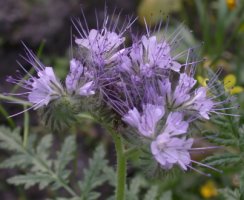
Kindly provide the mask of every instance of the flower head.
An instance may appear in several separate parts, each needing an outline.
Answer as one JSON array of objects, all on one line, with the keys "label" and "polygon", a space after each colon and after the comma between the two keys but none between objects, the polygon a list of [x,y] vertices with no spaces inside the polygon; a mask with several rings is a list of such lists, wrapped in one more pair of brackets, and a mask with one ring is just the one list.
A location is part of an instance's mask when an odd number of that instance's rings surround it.
[{"label": "flower head", "polygon": [[179,77],[179,79],[177,84],[174,89],[169,79],[160,82],[160,86],[162,95],[165,97],[165,101],[166,101],[169,108],[173,110],[178,110],[188,112],[193,112],[194,115],[205,119],[209,119],[209,113],[212,112],[215,104],[211,99],[212,98],[207,96],[207,88],[205,87],[201,87],[194,89],[196,82],[196,80],[192,77],[185,73],[181,73]]},{"label": "flower head", "polygon": [[148,77],[150,77],[158,74],[160,70],[172,70],[178,72],[180,71],[181,65],[181,64],[174,60],[171,55],[171,51],[170,46],[167,42],[163,40],[158,42],[156,36],[144,36],[146,35],[142,36],[140,40],[134,43],[130,49],[129,55],[130,61],[130,63],[128,62],[127,70],[137,72],[137,74],[142,75]]},{"label": "flower head", "polygon": [[[236,76],[233,74],[229,74],[225,76],[223,82],[224,87],[225,91],[233,95],[234,94],[242,93],[244,91],[243,87],[236,85],[237,79],[236,81]],[[199,83],[203,86],[205,87],[209,86],[207,84],[208,81],[209,83],[209,79],[205,78],[201,77],[203,76],[198,76],[197,78]]]},{"label": "flower head", "polygon": [[187,131],[188,127],[188,123],[185,121],[183,121],[183,115],[182,113],[174,112],[175,113],[170,113],[167,118],[165,125],[163,129],[156,139],[152,141],[151,146],[151,151],[154,157],[160,164],[164,169],[170,169],[176,164],[178,164],[183,170],[187,170],[187,167],[191,162],[189,151],[190,150],[193,143],[193,139],[192,138],[188,139],[187,140],[185,135]]},{"label": "flower head", "polygon": [[197,76],[198,83],[202,86],[205,87],[207,87],[207,82],[210,80],[207,78],[205,78],[201,76]]},{"label": "flower head", "polygon": [[108,16],[106,8],[102,24],[99,23],[100,19],[98,17],[96,12],[97,28],[89,30],[86,19],[83,12],[83,16],[84,24],[79,20],[73,23],[79,35],[76,37],[75,42],[77,45],[83,60],[90,65],[94,67],[100,68],[104,68],[104,66],[110,66],[114,64],[121,55],[125,49],[124,44],[125,39],[124,34],[134,21],[130,19],[126,19],[122,27],[118,27],[118,21],[120,18],[120,14],[116,18]]},{"label": "flower head", "polygon": [[201,192],[202,197],[206,198],[206,199],[214,197],[218,195],[218,189],[215,183],[211,180],[208,181],[204,184],[202,185],[200,189],[200,194]]},{"label": "flower head", "polygon": [[237,4],[237,1],[239,0],[226,0],[226,3],[229,10],[234,10],[232,9],[236,8]]},{"label": "flower head", "polygon": [[191,98],[190,92],[194,85],[195,85],[196,81],[193,77],[191,77],[184,73],[181,73],[179,79],[178,84],[175,89],[172,96],[173,99],[172,100],[174,104],[174,106],[178,107],[179,106],[183,103],[187,101]]},{"label": "flower head", "polygon": [[44,66],[32,52],[26,47],[27,58],[23,58],[36,70],[37,76],[32,75],[28,72],[27,72],[23,66],[19,63],[20,67],[27,73],[28,77],[28,79],[26,80],[22,78],[18,79],[11,77],[7,79],[9,82],[17,84],[23,88],[27,90],[27,92],[21,94],[26,95],[27,100],[31,103],[33,104],[32,108],[37,109],[41,107],[46,106],[53,100],[60,98],[65,93],[63,88],[59,80],[54,73],[53,68]]},{"label": "flower head", "polygon": [[76,95],[85,96],[89,96],[95,94],[94,86],[94,82],[92,80],[88,81],[86,79],[84,72],[84,67],[81,62],[75,59],[72,59],[70,62],[70,72],[67,76],[65,81],[67,90],[69,94],[75,93]]},{"label": "flower head", "polygon": [[198,113],[201,117],[205,119],[209,119],[209,113],[213,111],[214,109],[215,104],[211,99],[207,97],[207,92],[206,88],[202,87],[200,87],[194,91],[194,95],[190,101],[186,102],[183,106],[183,107],[187,107],[187,109],[192,110]]},{"label": "flower head", "polygon": [[164,133],[172,135],[178,135],[183,134],[187,132],[188,126],[189,124],[185,121],[183,121],[183,117],[184,117],[182,113],[176,112],[171,112],[168,116],[166,122],[164,130]]},{"label": "flower head", "polygon": [[140,134],[146,137],[152,137],[155,133],[157,124],[164,114],[164,107],[150,104],[147,104],[142,106],[143,109],[141,114],[135,107],[127,112],[122,118],[122,120],[126,122],[128,124],[137,129],[139,133]]},{"label": "flower head", "polygon": [[124,42],[125,38],[118,35],[117,33],[109,31],[105,28],[104,27],[101,31],[93,29],[92,29],[86,37],[81,38],[77,38],[75,41],[77,45],[81,48],[82,52],[84,52],[87,57],[86,60],[89,63],[94,62],[94,64],[104,66],[102,65],[108,64],[114,60],[114,57],[115,53],[118,53],[118,47]]},{"label": "flower head", "polygon": [[237,83],[236,76],[233,74],[228,74],[228,75],[224,77],[224,86],[225,90],[231,94],[236,94],[240,93],[244,91],[243,87],[239,86],[236,86],[236,81]]},{"label": "flower head", "polygon": [[151,151],[155,159],[159,162],[162,167],[163,168],[168,170],[172,168],[175,164],[179,165],[183,170],[187,170],[187,166],[191,163],[191,159],[190,157],[189,150],[191,147],[193,143],[193,139],[187,139],[184,137],[182,138],[178,138],[172,135],[168,134],[160,134],[151,144]]},{"label": "flower head", "polygon": [[33,77],[26,81],[26,85],[30,86],[31,90],[28,96],[28,100],[32,103],[34,104],[34,109],[38,109],[38,108],[48,104],[51,100],[57,99],[61,97],[63,93],[63,89],[60,83],[56,77],[51,67],[45,67],[44,69],[37,72],[37,77]]}]

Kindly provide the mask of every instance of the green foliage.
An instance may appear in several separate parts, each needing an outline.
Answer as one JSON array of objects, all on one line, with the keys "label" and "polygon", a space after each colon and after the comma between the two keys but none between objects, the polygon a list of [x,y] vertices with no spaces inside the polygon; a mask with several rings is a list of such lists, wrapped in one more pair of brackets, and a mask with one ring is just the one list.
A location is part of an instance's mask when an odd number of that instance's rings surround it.
[{"label": "green foliage", "polygon": [[0,166],[5,168],[9,168],[18,167],[26,170],[27,173],[23,175],[19,175],[9,178],[8,182],[15,185],[23,185],[28,188],[38,183],[40,189],[43,189],[48,186],[55,190],[61,187],[65,187],[71,193],[73,193],[71,189],[66,185],[69,183],[68,176],[70,171],[66,169],[68,162],[73,159],[73,155],[76,148],[75,143],[75,136],[68,136],[65,141],[63,146],[56,159],[50,159],[50,149],[52,145],[52,135],[45,135],[39,143],[36,137],[32,137],[29,139],[27,147],[24,147],[23,144],[19,129],[12,131],[9,129],[2,127],[0,129],[0,148],[14,152],[12,156],[2,162]]},{"label": "green foliage", "polygon": [[242,171],[240,175],[240,192],[243,197],[244,197],[244,171]]},{"label": "green foliage", "polygon": [[127,190],[127,199],[130,200],[138,200],[139,198],[140,190],[144,187],[146,186],[146,182],[145,179],[140,176],[136,176],[136,177],[132,179]]},{"label": "green foliage", "polygon": [[36,184],[39,184],[39,189],[43,189],[53,182],[54,182],[53,176],[52,178],[49,174],[39,173],[41,174],[34,173],[36,174],[32,173],[34,174],[18,175],[8,179],[8,183],[16,185],[24,185],[25,187],[25,189],[27,189]]},{"label": "green foliage", "polygon": [[[240,3],[236,8],[230,12],[229,11],[226,4],[226,1],[222,0],[215,1],[215,3],[211,2],[195,0],[195,3],[200,25],[202,36],[202,40],[205,44],[203,47],[203,51],[204,55],[213,56],[213,61],[211,65],[216,62],[225,50],[231,45],[235,35],[237,34],[242,24],[243,12],[242,12],[244,4]],[[215,15],[209,15],[212,11]],[[229,35],[231,31],[231,37]]]},{"label": "green foliage", "polygon": [[158,188],[158,187],[154,185],[150,187],[150,188],[145,195],[144,200],[148,200],[155,199],[157,198]]},{"label": "green foliage", "polygon": [[210,156],[204,160],[205,163],[209,165],[219,165],[224,166],[222,165],[226,166],[230,165],[232,166],[240,163],[241,157],[240,159],[240,155],[232,153],[228,153],[228,152],[226,153],[218,154],[211,156]]},{"label": "green foliage", "polygon": [[12,131],[9,128],[1,127],[0,132],[0,139],[1,139],[0,143],[0,147],[4,149],[16,152],[22,153],[26,150],[23,149],[22,143],[22,139],[19,133],[20,131],[20,129],[16,129]]},{"label": "green foliage", "polygon": [[[33,134],[28,141],[28,145],[24,148],[22,139],[19,128],[13,131],[4,127],[0,127],[0,147],[5,150],[11,151],[14,154],[2,162],[0,166],[2,168],[12,168],[17,167],[25,170],[27,174],[17,175],[12,177],[7,180],[9,184],[19,185],[23,185],[26,189],[39,184],[39,189],[43,189],[47,187],[53,190],[56,190],[62,187],[72,196],[72,200],[93,200],[98,198],[100,194],[94,190],[106,182],[112,186],[115,186],[116,180],[116,175],[114,169],[108,166],[108,162],[105,158],[105,152],[102,146],[96,148],[92,159],[89,160],[89,168],[83,170],[84,180],[77,182],[82,195],[77,195],[75,191],[69,186],[70,181],[69,178],[71,171],[68,167],[69,163],[74,159],[74,153],[76,149],[75,136],[67,136],[61,147],[61,150],[56,153],[56,158],[51,158],[50,152],[53,143],[53,139],[52,135],[45,135],[39,140]],[[65,198],[55,198],[58,200],[65,200]]]},{"label": "green foliage", "polygon": [[146,200],[172,200],[172,195],[171,191],[167,191],[163,193],[160,192],[159,187],[158,185],[151,183],[146,180],[141,176],[137,176],[132,179],[131,180],[129,185],[127,189],[127,193],[126,200],[137,200],[141,199]]},{"label": "green foliage", "polygon": [[[208,139],[215,144],[216,144],[223,147],[229,147],[227,148],[222,148],[226,151],[219,154],[213,155],[204,160],[206,161],[205,162],[210,165],[229,165],[234,166],[239,165],[243,165],[243,159],[242,155],[243,149],[243,145],[242,145],[244,141],[242,128],[237,128],[240,126],[238,121],[233,117],[229,116],[218,116],[218,118],[215,118],[213,122],[217,125],[219,129],[217,134],[213,133],[206,133],[208,136],[209,134]],[[223,126],[219,126],[220,122],[226,124]]]},{"label": "green foliage", "polygon": [[158,199],[161,200],[172,200],[172,192],[171,191],[167,191],[163,193],[163,195]]},{"label": "green foliage", "polygon": [[[223,150],[221,153],[210,156],[203,161],[208,165],[231,166],[238,166],[243,165],[243,161],[242,152],[244,153],[243,145],[244,143],[244,139],[243,135],[244,135],[243,127],[241,127],[240,117],[234,115],[238,113],[236,109],[236,100],[230,97],[228,93],[223,91],[225,90],[221,82],[215,80],[214,87],[211,88],[211,92],[218,97],[217,101],[223,102],[223,107],[222,114],[220,114],[213,116],[211,121],[214,126],[211,131],[206,131],[202,134],[206,135],[209,141],[223,148],[224,152]],[[208,71],[210,78],[208,79],[213,80],[215,75],[209,70]],[[227,102],[226,99],[230,99]],[[231,108],[229,109],[223,109],[225,108]]]},{"label": "green foliage", "polygon": [[224,199],[225,200],[240,200],[241,195],[240,194],[239,190],[238,189],[232,190],[228,188],[223,189],[219,190],[219,192]]},{"label": "green foliage", "polygon": [[[81,191],[81,199],[84,200],[92,200],[96,199],[101,195],[97,192],[93,191],[93,190],[107,181],[108,181],[114,185],[115,183],[113,179],[110,177],[116,177],[115,171],[111,168],[108,167],[108,162],[105,158],[105,152],[103,147],[102,146],[98,146],[95,151],[92,159],[89,160],[89,168],[84,170],[84,180],[79,182],[79,187]],[[109,175],[109,176],[106,175],[110,174]]]},{"label": "green foliage", "polygon": [[73,155],[76,148],[76,145],[75,140],[73,136],[69,136],[71,137],[67,137],[62,146],[62,148],[60,152],[58,152],[57,157],[58,158],[55,163],[55,170],[59,176],[64,176],[64,178],[68,176],[69,175],[69,171],[65,169],[68,164],[73,158],[74,157],[70,155]]}]

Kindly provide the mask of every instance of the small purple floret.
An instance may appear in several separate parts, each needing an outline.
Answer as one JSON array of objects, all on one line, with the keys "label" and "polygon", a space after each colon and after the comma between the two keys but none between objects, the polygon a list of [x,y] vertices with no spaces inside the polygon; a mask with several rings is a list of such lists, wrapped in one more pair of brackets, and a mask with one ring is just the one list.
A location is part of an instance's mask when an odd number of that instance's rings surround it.
[{"label": "small purple floret", "polygon": [[62,87],[59,81],[56,77],[51,67],[45,67],[43,71],[39,71],[37,74],[39,78],[33,77],[28,81],[26,83],[30,86],[32,87],[28,96],[28,100],[34,105],[34,109],[37,109],[45,105],[48,105],[50,101],[61,97],[62,93]]},{"label": "small purple floret", "polygon": [[86,76],[85,78],[84,67],[81,62],[75,59],[72,59],[70,62],[70,73],[67,75],[65,83],[66,83],[66,86],[68,93],[73,94],[73,93],[77,95],[84,96],[89,96],[95,94],[95,91],[93,87],[94,86],[93,81],[87,81],[87,80]]},{"label": "small purple floret", "polygon": [[179,138],[173,135],[167,134],[168,133],[163,133],[158,136],[151,144],[151,151],[155,159],[160,163],[161,167],[167,170],[171,169],[176,164],[180,166],[183,170],[187,170],[187,166],[191,164],[191,159],[189,151],[193,143],[193,138],[187,139],[185,137]]},{"label": "small purple floret", "polygon": [[124,121],[131,126],[138,129],[139,134],[140,134],[146,137],[150,137],[149,138],[155,135],[155,132],[157,124],[164,114],[164,108],[161,106],[154,105],[150,104],[145,104],[147,105],[143,105],[143,109],[142,113],[138,113],[140,112],[136,109],[138,108],[132,108],[134,109],[128,111],[128,113],[123,116],[122,120]]}]

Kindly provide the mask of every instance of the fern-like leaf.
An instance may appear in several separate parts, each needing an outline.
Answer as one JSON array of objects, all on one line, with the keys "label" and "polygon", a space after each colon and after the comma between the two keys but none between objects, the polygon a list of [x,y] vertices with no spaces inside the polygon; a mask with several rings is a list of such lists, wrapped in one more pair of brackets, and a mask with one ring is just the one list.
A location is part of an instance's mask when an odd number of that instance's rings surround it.
[{"label": "fern-like leaf", "polygon": [[116,187],[116,174],[115,170],[111,167],[108,166],[106,167],[102,170],[103,172],[103,174],[111,186]]},{"label": "fern-like leaf", "polygon": [[163,193],[159,199],[160,200],[172,200],[172,191],[167,191]]},{"label": "fern-like leaf", "polygon": [[0,127],[0,148],[7,150],[18,152],[23,152],[22,143],[22,139],[19,133],[20,131],[20,129],[18,128],[12,131],[8,128],[4,127]]},{"label": "fern-like leaf", "polygon": [[74,156],[74,151],[75,153],[76,147],[75,136],[68,136],[65,140],[62,146],[61,150],[58,154],[57,156],[57,160],[55,163],[55,169],[56,173],[64,179],[68,179],[67,178],[70,172],[66,170],[65,169],[70,161],[73,160]]},{"label": "fern-like leaf", "polygon": [[154,185],[152,186],[151,186],[145,195],[144,200],[149,200],[156,199],[158,195],[158,186]]},{"label": "fern-like leaf", "polygon": [[40,141],[36,148],[36,155],[37,153],[40,158],[41,159],[45,161],[49,160],[48,159],[49,153],[49,151],[52,144],[53,138],[54,137],[51,134],[45,135]]},{"label": "fern-like leaf", "polygon": [[222,154],[218,154],[211,156],[210,156],[203,160],[203,162],[209,165],[214,165],[212,166],[221,165],[226,165],[224,166],[233,165],[231,166],[238,164],[240,164],[240,160],[241,160],[240,156],[238,154],[228,153],[224,153]]},{"label": "fern-like leaf", "polygon": [[223,188],[225,189],[220,189],[219,192],[221,195],[222,197],[223,195],[224,200],[240,200],[241,195],[240,194],[239,190],[238,189],[232,190],[229,188]]},{"label": "fern-like leaf", "polygon": [[39,188],[42,189],[43,189],[48,186],[48,185],[54,181],[54,179],[48,174],[28,174],[26,175],[21,175],[15,176],[11,178],[7,179],[8,183],[16,185],[24,185],[25,187],[25,189],[27,189],[36,184],[39,184]]},{"label": "fern-like leaf", "polygon": [[[22,140],[18,129],[14,131],[12,131],[6,128],[0,127],[0,147],[7,150],[14,152],[12,156],[1,163],[1,167],[19,167],[27,171],[27,173],[22,175],[15,176],[9,179],[8,178],[8,182],[15,185],[23,185],[28,188],[34,185],[38,184],[40,189],[42,189],[48,186],[52,189],[56,190],[62,187],[73,197],[77,197],[76,193],[69,187],[67,179],[69,172],[66,168],[69,161],[73,158],[71,154],[75,149],[75,140],[73,136],[68,137],[65,141],[62,149],[60,153],[58,154],[57,159],[50,159],[50,149],[52,145],[52,135],[46,135],[38,142],[36,137],[32,134],[30,135],[27,146],[23,146]],[[52,165],[56,162],[56,168]]]},{"label": "fern-like leaf", "polygon": [[132,179],[129,185],[129,188],[127,190],[127,199],[130,200],[138,200],[139,198],[139,196],[141,188],[146,186],[146,182],[145,179],[140,176],[136,176],[136,177]]},{"label": "fern-like leaf", "polygon": [[105,152],[102,146],[98,146],[94,153],[93,157],[89,162],[89,168],[84,170],[84,180],[81,182],[79,182],[79,186],[81,190],[81,199],[86,200],[93,200],[97,199],[100,195],[99,193],[92,191],[96,188],[104,183],[107,179],[107,178],[103,176],[102,171],[106,166],[107,168],[107,160],[105,160]]},{"label": "fern-like leaf", "polygon": [[0,168],[13,168],[18,167],[22,169],[23,169],[29,166],[31,161],[29,156],[28,156],[24,154],[16,154],[14,155],[0,163]]}]

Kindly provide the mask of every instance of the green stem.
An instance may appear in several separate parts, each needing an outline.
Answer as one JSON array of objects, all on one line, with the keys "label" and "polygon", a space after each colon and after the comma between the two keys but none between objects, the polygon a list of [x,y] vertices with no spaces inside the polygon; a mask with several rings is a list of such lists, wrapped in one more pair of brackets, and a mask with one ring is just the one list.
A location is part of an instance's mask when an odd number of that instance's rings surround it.
[{"label": "green stem", "polygon": [[[29,130],[29,114],[27,110],[25,113],[24,111],[24,133],[23,142],[23,146],[26,147],[28,142]],[[27,106],[26,105],[23,106],[24,108],[25,111],[27,108]]]},{"label": "green stem", "polygon": [[125,188],[126,182],[126,167],[127,169],[126,157],[124,153],[124,149],[122,139],[120,135],[115,133],[112,131],[110,131],[112,137],[115,145],[117,161],[117,181],[115,197],[116,196],[115,200],[124,200],[125,198],[125,192],[126,186]]},{"label": "green stem", "polygon": [[117,164],[117,176],[116,180],[117,180],[115,195],[115,200],[125,200],[126,182],[126,173],[127,169],[126,154],[125,156],[122,138],[120,135],[121,134],[116,133],[113,128],[99,120],[90,115],[85,113],[81,113],[81,114],[76,115],[80,118],[91,120],[100,124],[104,126],[109,133],[111,135],[114,142],[116,152]]},{"label": "green stem", "polygon": [[15,125],[14,121],[10,118],[8,118],[9,114],[8,113],[2,105],[0,103],[0,112],[6,119],[10,127],[13,128],[15,127]]},{"label": "green stem", "polygon": [[32,105],[30,102],[22,100],[21,99],[10,96],[7,96],[0,94],[0,99],[1,99],[9,101],[16,102],[23,105],[30,106]]}]

